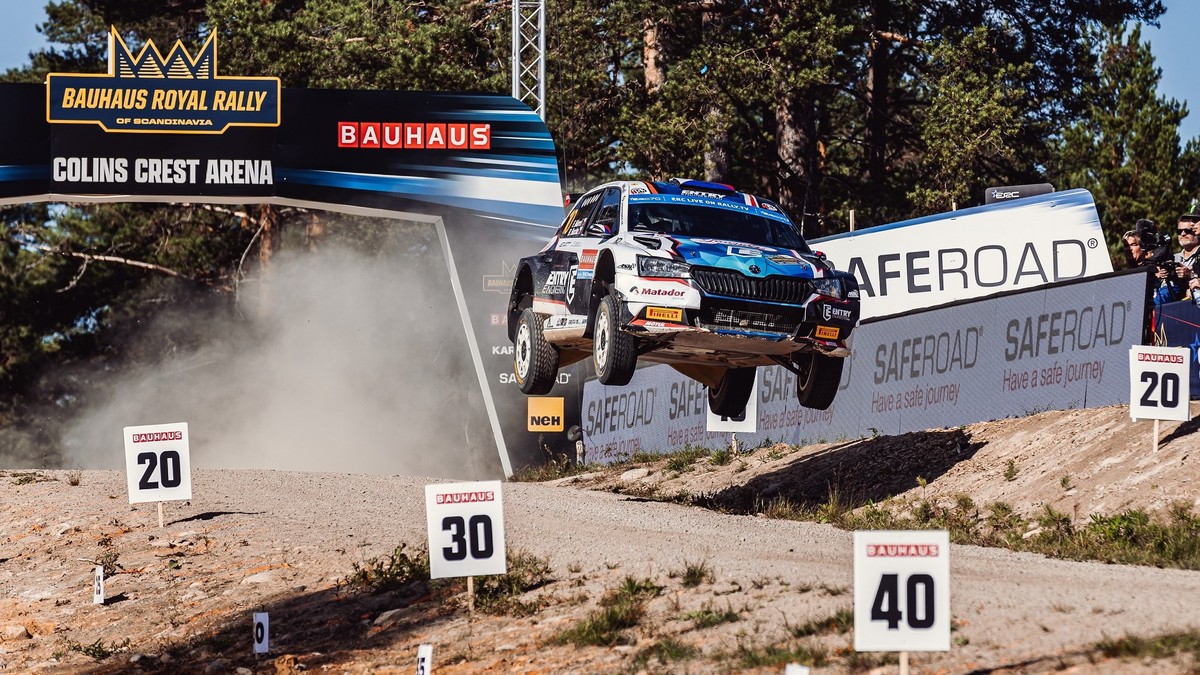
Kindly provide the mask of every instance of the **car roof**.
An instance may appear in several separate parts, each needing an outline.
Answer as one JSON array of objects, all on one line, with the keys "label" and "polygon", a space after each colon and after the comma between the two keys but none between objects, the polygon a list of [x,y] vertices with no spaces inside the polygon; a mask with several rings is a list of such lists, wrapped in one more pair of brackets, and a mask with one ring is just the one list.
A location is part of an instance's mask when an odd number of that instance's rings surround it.
[{"label": "car roof", "polygon": [[630,196],[643,203],[657,201],[668,202],[675,201],[681,196],[703,197],[717,200],[721,202],[739,204],[765,211],[764,215],[783,220],[789,220],[780,207],[773,201],[736,190],[733,186],[721,183],[676,178],[669,181],[620,181],[613,184],[625,188]]}]

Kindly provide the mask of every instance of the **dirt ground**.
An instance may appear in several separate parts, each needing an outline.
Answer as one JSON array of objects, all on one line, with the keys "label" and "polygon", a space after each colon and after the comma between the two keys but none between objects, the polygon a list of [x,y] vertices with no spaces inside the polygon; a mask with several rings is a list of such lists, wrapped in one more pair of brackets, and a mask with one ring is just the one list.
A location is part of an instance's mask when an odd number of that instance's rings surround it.
[{"label": "dirt ground", "polygon": [[[414,672],[417,645],[434,644],[434,673],[781,672],[787,660],[812,665],[816,673],[897,672],[896,655],[854,654],[852,631],[835,618],[853,604],[847,533],[825,525],[762,518],[754,506],[781,496],[799,504],[821,504],[835,494],[861,501],[918,496],[947,500],[965,492],[978,504],[1003,501],[1025,516],[1049,506],[1082,522],[1092,513],[1113,514],[1132,507],[1157,513],[1181,501],[1200,509],[1200,423],[1161,423],[1158,451],[1153,451],[1153,422],[1131,423],[1126,407],[1040,413],[1027,418],[803,448],[744,450],[722,467],[701,458],[688,472],[668,471],[663,464],[615,467],[545,484],[509,483],[504,487],[510,563],[516,550],[546,560],[549,579],[518,598],[529,611],[469,612],[461,585],[432,589],[420,584],[374,595],[352,584],[356,572],[376,566],[398,547],[425,548],[424,484],[435,481],[418,477],[223,470],[195,471],[192,502],[167,503],[161,529],[154,504],[129,505],[123,473],[108,471],[0,471],[0,669],[16,672]],[[1200,572],[1059,561],[1001,550],[956,545],[952,550],[954,646],[949,653],[912,654],[913,673],[1186,673],[1198,670],[1194,656],[1106,658],[1093,647],[1101,639],[1200,630]],[[605,598],[632,579],[655,589],[640,620],[622,631],[616,645],[576,647],[560,637],[602,609]],[[637,494],[680,494],[708,496],[739,513],[720,513],[638,498]],[[271,617],[271,652],[252,655],[251,614],[266,611]],[[114,567],[103,604],[92,604],[93,566],[106,560]],[[705,571],[697,584],[684,584],[686,570]]]}]

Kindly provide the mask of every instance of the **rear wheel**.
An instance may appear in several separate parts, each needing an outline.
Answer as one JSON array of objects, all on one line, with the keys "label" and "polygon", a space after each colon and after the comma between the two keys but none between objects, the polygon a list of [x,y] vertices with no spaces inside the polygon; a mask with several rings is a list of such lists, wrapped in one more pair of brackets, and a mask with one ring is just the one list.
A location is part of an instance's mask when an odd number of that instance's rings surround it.
[{"label": "rear wheel", "polygon": [[801,406],[824,411],[830,406],[836,396],[844,364],[844,358],[826,356],[813,352],[796,355],[794,361],[799,370],[797,377],[797,396]]},{"label": "rear wheel", "polygon": [[524,394],[537,395],[546,394],[551,390],[556,381],[559,359],[558,351],[546,341],[542,328],[544,319],[533,312],[532,308],[525,308],[521,314],[517,328],[514,343],[514,373],[520,389]]},{"label": "rear wheel", "polygon": [[605,385],[625,385],[630,381],[636,368],[637,356],[636,342],[634,338],[621,330],[619,324],[620,306],[616,296],[608,295],[602,298],[597,309],[593,342],[593,362],[598,379]]},{"label": "rear wheel", "polygon": [[756,367],[746,368],[727,368],[718,387],[708,389],[708,396],[709,408],[716,415],[724,417],[737,417],[742,415],[753,391],[756,371]]}]

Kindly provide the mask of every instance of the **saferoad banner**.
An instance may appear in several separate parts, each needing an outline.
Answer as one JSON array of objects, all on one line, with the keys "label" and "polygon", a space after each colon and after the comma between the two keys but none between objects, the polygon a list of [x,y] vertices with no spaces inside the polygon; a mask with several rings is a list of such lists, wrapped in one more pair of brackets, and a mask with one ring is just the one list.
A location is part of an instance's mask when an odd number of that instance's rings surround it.
[{"label": "saferoad banner", "polygon": [[1071,190],[929,216],[813,240],[810,245],[826,254],[836,267],[854,273],[860,284],[862,318],[879,317],[1012,290],[1089,277],[1113,271],[1093,198],[1086,190]]},{"label": "saferoad banner", "polygon": [[[1145,278],[1142,272],[1123,272],[1026,291],[1019,291],[863,323],[851,338],[852,353],[833,405],[825,412],[801,407],[795,397],[796,376],[779,366],[759,369],[758,433],[737,435],[743,447],[767,441],[805,444],[946,427],[1029,414],[1042,410],[1095,407],[1128,402],[1129,389],[1128,355],[1130,346],[1140,343],[1145,312]],[[663,364],[637,370],[630,385],[610,388],[592,379],[585,384],[582,421],[588,461],[614,462],[638,452],[666,452],[688,445],[712,448],[728,446],[729,434],[706,432],[707,389]]]}]

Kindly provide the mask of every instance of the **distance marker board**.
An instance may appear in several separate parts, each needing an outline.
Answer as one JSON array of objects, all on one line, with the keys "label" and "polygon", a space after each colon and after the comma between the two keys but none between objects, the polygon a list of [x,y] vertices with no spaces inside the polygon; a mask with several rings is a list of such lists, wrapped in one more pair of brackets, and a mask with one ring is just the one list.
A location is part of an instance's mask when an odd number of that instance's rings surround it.
[{"label": "distance marker board", "polygon": [[856,651],[948,651],[950,647],[950,603],[949,536],[947,531],[856,531],[854,535],[854,647]]},{"label": "distance marker board", "polygon": [[124,427],[124,436],[127,478],[130,503],[156,502],[178,500],[190,500],[192,496],[188,427],[187,423],[166,424]]},{"label": "distance marker board", "polygon": [[479,481],[425,486],[431,579],[502,574],[507,572],[501,481]]}]

